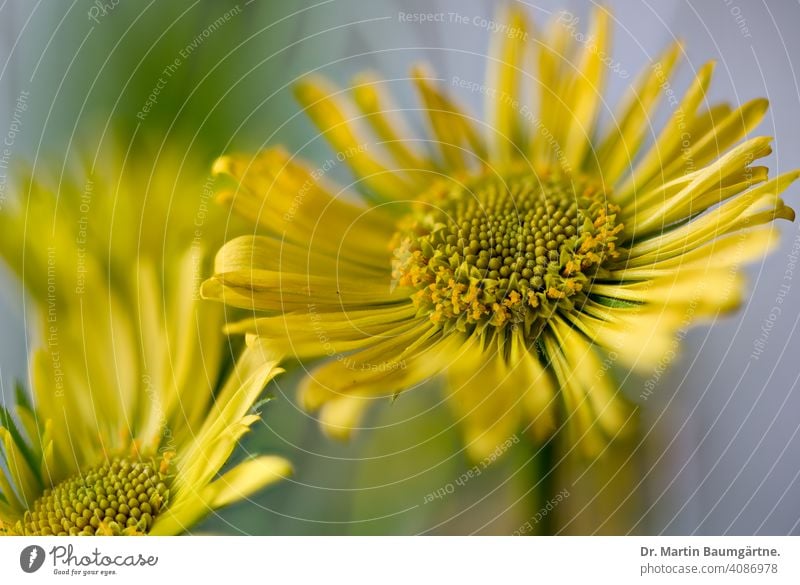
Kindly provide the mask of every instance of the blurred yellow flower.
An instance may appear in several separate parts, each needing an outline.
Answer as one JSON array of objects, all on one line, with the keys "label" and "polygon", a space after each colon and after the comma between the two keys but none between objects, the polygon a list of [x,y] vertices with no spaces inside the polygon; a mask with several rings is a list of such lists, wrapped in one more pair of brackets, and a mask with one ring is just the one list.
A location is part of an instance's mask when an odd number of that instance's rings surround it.
[{"label": "blurred yellow flower", "polygon": [[[604,83],[609,73],[610,16],[597,8],[587,34],[577,33],[574,19],[558,16],[545,33],[533,35],[521,11],[508,14],[510,34],[498,34],[485,84],[453,77],[452,85],[486,97],[487,121],[469,116],[419,67],[412,74],[432,135],[413,139],[378,79],[363,75],[347,90],[338,90],[323,79],[307,79],[297,86],[297,97],[337,155],[314,169],[278,147],[253,156],[227,156],[216,161],[214,172],[233,178],[232,187],[219,195],[262,233],[230,240],[217,255],[214,277],[203,284],[203,295],[262,314],[229,326],[230,331],[255,333],[300,359],[330,358],[309,372],[299,392],[303,407],[320,411],[321,424],[333,436],[348,436],[373,398],[395,395],[441,373],[447,374],[446,395],[465,431],[467,450],[475,457],[484,457],[522,426],[541,440],[565,423],[573,445],[592,455],[625,429],[632,412],[609,371],[616,362],[646,371],[671,356],[676,334],[692,323],[737,308],[743,297],[742,263],[763,256],[777,242],[772,220],[795,218],[779,196],[799,175],[793,172],[768,180],[766,167],[751,164],[770,153],[770,138],[758,137],[739,142],[763,119],[768,101],[758,98],[735,108],[726,103],[707,103],[713,63],[703,66],[679,103],[669,83],[682,49],[676,43],[641,75],[609,125],[600,125]],[[652,112],[666,95],[672,115],[648,148]],[[345,163],[357,179],[355,190],[334,185],[325,176],[338,163]],[[423,152],[431,144],[439,154]]]},{"label": "blurred yellow flower", "polygon": [[40,345],[31,362],[32,402],[20,388],[14,407],[0,408],[0,451],[5,465],[0,466],[0,533],[35,535],[60,534],[176,534],[187,530],[211,511],[244,498],[291,473],[289,462],[276,456],[254,457],[219,474],[241,437],[259,417],[253,407],[267,382],[280,371],[271,351],[254,339],[221,384],[226,358],[221,307],[200,301],[198,289],[202,267],[202,242],[222,238],[221,222],[208,217],[209,189],[186,176],[198,176],[199,167],[169,152],[154,160],[114,151],[86,164],[76,179],[61,177],[53,189],[29,175],[20,184],[21,201],[17,208],[0,213],[2,252],[41,311]]}]

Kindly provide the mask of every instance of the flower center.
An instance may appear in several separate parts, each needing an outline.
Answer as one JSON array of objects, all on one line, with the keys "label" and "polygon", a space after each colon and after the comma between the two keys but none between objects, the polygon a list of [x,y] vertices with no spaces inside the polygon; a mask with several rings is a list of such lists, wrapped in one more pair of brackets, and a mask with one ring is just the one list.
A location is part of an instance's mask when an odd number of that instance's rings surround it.
[{"label": "flower center", "polygon": [[66,480],[47,490],[25,514],[22,523],[23,535],[93,535],[146,534],[152,526],[154,520],[166,505],[169,497],[169,457],[165,456],[162,460],[148,459],[112,458],[101,466]]},{"label": "flower center", "polygon": [[438,184],[420,198],[409,215],[401,221],[394,239],[393,279],[397,285],[415,288],[412,298],[422,314],[427,314],[433,323],[467,332],[482,324],[502,328],[510,324],[523,324],[527,335],[538,335],[536,324],[542,325],[557,309],[572,309],[587,289],[591,279],[605,258],[616,255],[614,242],[623,225],[616,223],[617,208],[608,202],[605,192],[583,179],[527,173],[510,173],[506,177],[486,176],[462,184],[451,180]]}]

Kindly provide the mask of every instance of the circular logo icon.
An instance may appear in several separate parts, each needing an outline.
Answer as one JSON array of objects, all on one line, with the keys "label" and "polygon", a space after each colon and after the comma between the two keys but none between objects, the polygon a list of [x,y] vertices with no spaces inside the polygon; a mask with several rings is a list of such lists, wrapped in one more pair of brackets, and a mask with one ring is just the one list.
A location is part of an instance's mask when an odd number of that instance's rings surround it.
[{"label": "circular logo icon", "polygon": [[45,551],[41,546],[35,545],[30,545],[23,549],[20,555],[20,565],[22,570],[27,573],[33,573],[40,569],[45,560]]}]

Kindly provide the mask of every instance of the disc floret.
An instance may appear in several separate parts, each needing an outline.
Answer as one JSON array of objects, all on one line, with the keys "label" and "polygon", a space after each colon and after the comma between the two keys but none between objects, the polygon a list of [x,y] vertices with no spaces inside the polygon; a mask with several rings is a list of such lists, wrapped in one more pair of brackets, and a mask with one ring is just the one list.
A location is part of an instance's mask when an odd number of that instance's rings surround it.
[{"label": "disc floret", "polygon": [[529,334],[534,324],[546,321],[558,308],[570,310],[584,295],[605,258],[617,256],[614,241],[624,226],[616,221],[618,208],[609,202],[605,191],[585,180],[557,175],[518,173],[504,177],[492,176],[465,183],[450,180],[439,184],[423,195],[403,222],[394,239],[393,279],[397,285],[415,289],[411,296],[420,313],[428,316],[432,322],[466,332],[480,326],[503,328],[510,324],[521,324]]},{"label": "disc floret", "polygon": [[17,527],[18,533],[26,535],[95,535],[144,534],[148,533],[155,519],[168,503],[171,476],[169,472],[171,454],[166,454],[162,459],[117,457],[108,460],[100,466],[63,481],[45,492],[31,507]]}]

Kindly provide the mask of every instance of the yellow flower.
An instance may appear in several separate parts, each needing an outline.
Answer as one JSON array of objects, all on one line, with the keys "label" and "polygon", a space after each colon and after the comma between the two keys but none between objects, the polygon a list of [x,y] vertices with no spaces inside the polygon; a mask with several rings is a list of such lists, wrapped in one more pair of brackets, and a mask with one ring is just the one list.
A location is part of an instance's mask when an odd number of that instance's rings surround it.
[{"label": "yellow flower", "polygon": [[168,153],[157,161],[114,153],[94,163],[104,172],[94,173],[88,163],[79,180],[61,178],[54,191],[30,177],[20,184],[21,205],[0,215],[1,250],[40,310],[39,344],[30,367],[32,402],[20,388],[15,405],[0,409],[0,534],[177,534],[187,530],[213,510],[242,499],[291,472],[290,463],[277,456],[256,456],[219,474],[241,437],[258,418],[253,406],[268,381],[282,370],[263,344],[253,339],[222,384],[226,355],[221,308],[201,301],[197,290],[202,267],[201,235],[220,240],[219,222],[209,220],[201,186],[175,171],[189,164]]},{"label": "yellow flower", "polygon": [[[330,358],[310,371],[299,392],[303,407],[320,411],[321,424],[332,436],[347,436],[373,398],[395,395],[443,372],[447,397],[463,427],[469,453],[483,458],[521,427],[542,440],[564,423],[583,452],[595,453],[624,429],[632,412],[610,375],[617,362],[646,372],[671,354],[679,332],[689,324],[737,308],[743,297],[742,263],[763,256],[777,242],[772,220],[795,217],[779,196],[799,175],[796,171],[768,180],[766,168],[752,163],[770,153],[769,137],[742,139],[762,120],[768,101],[758,98],[736,108],[706,99],[713,63],[703,66],[679,103],[669,83],[682,49],[675,44],[642,73],[609,125],[599,123],[609,56],[609,14],[598,8],[586,35],[576,30],[574,19],[558,17],[544,36],[533,36],[522,12],[509,14],[511,35],[499,35],[485,84],[453,77],[450,85],[485,96],[489,120],[482,122],[462,111],[421,67],[412,74],[432,135],[413,139],[378,79],[364,75],[345,91],[316,78],[300,82],[295,95],[336,154],[316,169],[277,147],[252,156],[226,156],[217,161],[213,170],[234,180],[220,196],[262,233],[230,240],[218,253],[214,276],[202,288],[205,296],[261,313],[228,328],[269,338],[299,359]],[[649,147],[650,115],[666,95],[671,116]],[[355,189],[336,187],[325,174],[336,164],[346,164],[356,178]]]}]

